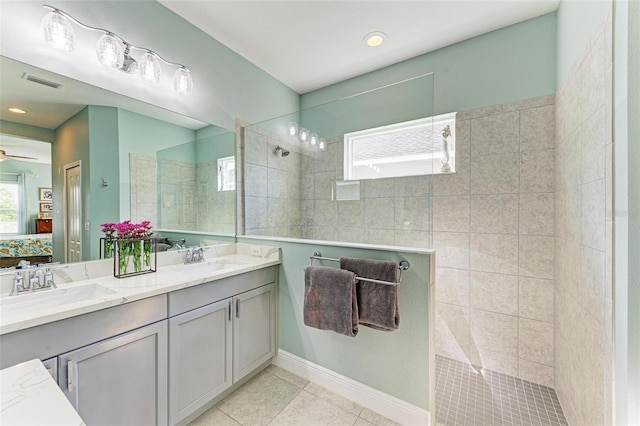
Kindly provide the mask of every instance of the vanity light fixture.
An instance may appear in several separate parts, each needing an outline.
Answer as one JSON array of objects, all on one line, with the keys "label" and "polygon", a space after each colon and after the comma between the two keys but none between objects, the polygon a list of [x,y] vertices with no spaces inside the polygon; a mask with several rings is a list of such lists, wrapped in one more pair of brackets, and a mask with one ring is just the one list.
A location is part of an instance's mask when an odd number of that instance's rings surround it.
[{"label": "vanity light fixture", "polygon": [[304,143],[308,140],[309,136],[309,130],[305,128],[301,128],[299,131],[298,137],[300,142]]},{"label": "vanity light fixture", "polygon": [[[193,83],[190,70],[181,64],[168,61],[149,49],[140,47],[129,43],[113,32],[84,24],[63,11],[57,8],[45,4],[44,8],[51,10],[44,18],[42,22],[43,33],[47,44],[57,49],[68,51],[73,51],[75,46],[75,34],[71,22],[85,29],[104,33],[98,40],[96,46],[96,52],[99,62],[104,65],[131,74],[139,74],[144,80],[156,83],[160,82],[161,72],[161,62],[177,68],[173,77],[173,87],[176,92],[183,94],[192,93]],[[137,61],[130,53],[131,49],[145,52]]]},{"label": "vanity light fixture", "polygon": [[321,151],[325,151],[327,148],[327,143],[325,139],[324,138],[320,138],[318,145],[318,149]]},{"label": "vanity light fixture", "polygon": [[385,33],[379,31],[375,31],[368,34],[364,37],[364,42],[370,47],[376,47],[382,44],[384,41],[386,37]]},{"label": "vanity light fixture", "polygon": [[315,133],[311,133],[309,137],[309,144],[313,147],[315,147],[317,144],[319,139],[317,134]]},{"label": "vanity light fixture", "polygon": [[16,107],[9,107],[8,110],[9,111],[13,113],[20,114],[25,114],[28,112],[20,108]]},{"label": "vanity light fixture", "polygon": [[311,147],[324,152],[327,148],[327,143],[324,138],[320,138],[318,134],[298,125],[296,122],[292,121],[287,126],[287,132],[290,137],[297,138],[299,142],[304,143],[308,142]]},{"label": "vanity light fixture", "polygon": [[298,127],[299,127],[297,123],[292,121],[288,124],[287,129],[289,136],[294,137],[298,134]]}]

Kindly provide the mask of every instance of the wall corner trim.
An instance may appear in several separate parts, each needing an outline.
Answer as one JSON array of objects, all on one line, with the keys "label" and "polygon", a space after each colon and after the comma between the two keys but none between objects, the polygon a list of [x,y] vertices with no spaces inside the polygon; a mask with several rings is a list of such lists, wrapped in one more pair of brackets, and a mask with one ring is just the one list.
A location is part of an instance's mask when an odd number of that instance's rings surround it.
[{"label": "wall corner trim", "polygon": [[281,368],[319,385],[341,396],[353,401],[394,421],[404,425],[430,425],[430,412],[342,375],[283,350],[279,350],[272,363]]}]

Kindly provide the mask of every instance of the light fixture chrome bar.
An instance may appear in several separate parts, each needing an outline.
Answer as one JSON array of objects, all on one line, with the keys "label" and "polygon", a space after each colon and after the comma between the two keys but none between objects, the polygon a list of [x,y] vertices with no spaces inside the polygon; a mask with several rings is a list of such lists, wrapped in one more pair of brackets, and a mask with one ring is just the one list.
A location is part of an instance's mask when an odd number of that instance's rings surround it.
[{"label": "light fixture chrome bar", "polygon": [[165,59],[160,55],[156,52],[150,49],[143,47],[137,46],[126,41],[121,37],[115,33],[111,31],[101,28],[91,26],[83,23],[78,20],[72,16],[60,9],[46,4],[44,4],[43,7],[50,10],[59,13],[76,24],[86,29],[93,31],[102,32],[111,35],[115,37],[122,42],[125,46],[139,50],[149,52],[154,54],[159,59],[163,62],[169,65],[175,66],[179,68],[183,68],[188,69],[185,65],[178,63],[169,61]]}]

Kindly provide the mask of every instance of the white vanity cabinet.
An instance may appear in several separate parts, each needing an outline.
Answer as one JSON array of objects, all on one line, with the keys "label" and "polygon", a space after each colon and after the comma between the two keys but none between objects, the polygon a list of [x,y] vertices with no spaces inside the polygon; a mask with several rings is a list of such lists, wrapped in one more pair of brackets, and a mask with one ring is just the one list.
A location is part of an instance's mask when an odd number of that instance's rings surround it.
[{"label": "white vanity cabinet", "polygon": [[[223,392],[272,358],[276,351],[276,299],[275,268],[267,268],[241,276],[204,284],[169,294],[169,425],[186,423],[205,409],[207,405]],[[202,306],[213,300],[217,301]]]},{"label": "white vanity cabinet", "polygon": [[276,321],[275,284],[271,284],[237,295],[234,299],[235,311],[233,325],[233,377],[234,383],[240,380],[256,368],[274,356],[276,351]]},{"label": "white vanity cabinet", "polygon": [[167,425],[167,321],[166,320],[63,354],[58,357],[59,386],[87,425]]},{"label": "white vanity cabinet", "polygon": [[169,369],[170,391],[170,424],[174,425],[210,401],[232,385],[232,334],[231,297],[176,316],[169,319],[170,347],[169,351],[170,363]]}]

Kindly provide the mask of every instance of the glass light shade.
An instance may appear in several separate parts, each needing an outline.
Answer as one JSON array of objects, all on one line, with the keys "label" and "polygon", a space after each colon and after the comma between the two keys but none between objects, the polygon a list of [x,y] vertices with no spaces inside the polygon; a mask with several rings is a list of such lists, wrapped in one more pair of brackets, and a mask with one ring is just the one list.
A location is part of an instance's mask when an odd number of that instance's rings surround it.
[{"label": "glass light shade", "polygon": [[118,69],[122,68],[124,61],[124,53],[121,41],[108,32],[99,38],[96,47],[96,52],[100,63],[106,66]]},{"label": "glass light shade", "polygon": [[160,80],[161,69],[160,65],[160,61],[154,53],[149,51],[142,56],[138,62],[139,70],[141,78],[147,81],[158,83]]},{"label": "glass light shade", "polygon": [[327,143],[325,139],[322,138],[319,140],[318,147],[320,151],[325,151],[327,148]]},{"label": "glass light shade", "polygon": [[189,94],[192,92],[193,84],[192,78],[190,72],[190,70],[184,67],[180,67],[176,72],[175,71],[173,85],[174,83],[174,90],[178,93],[185,94]]},{"label": "glass light shade", "polygon": [[301,128],[299,131],[299,135],[298,135],[300,142],[304,142],[303,143],[307,141],[309,137],[309,130],[305,128]]},{"label": "glass light shade", "polygon": [[57,49],[65,51],[73,51],[75,46],[75,34],[68,19],[60,13],[56,11],[52,11],[43,18],[42,25],[43,33],[47,44]]},{"label": "glass light shade", "polygon": [[287,127],[289,136],[294,137],[297,135],[298,131],[298,127],[297,123],[293,122],[290,122]]},{"label": "glass light shade", "polygon": [[310,145],[315,147],[317,145],[318,141],[318,135],[315,133],[311,133],[309,137],[309,141]]}]

